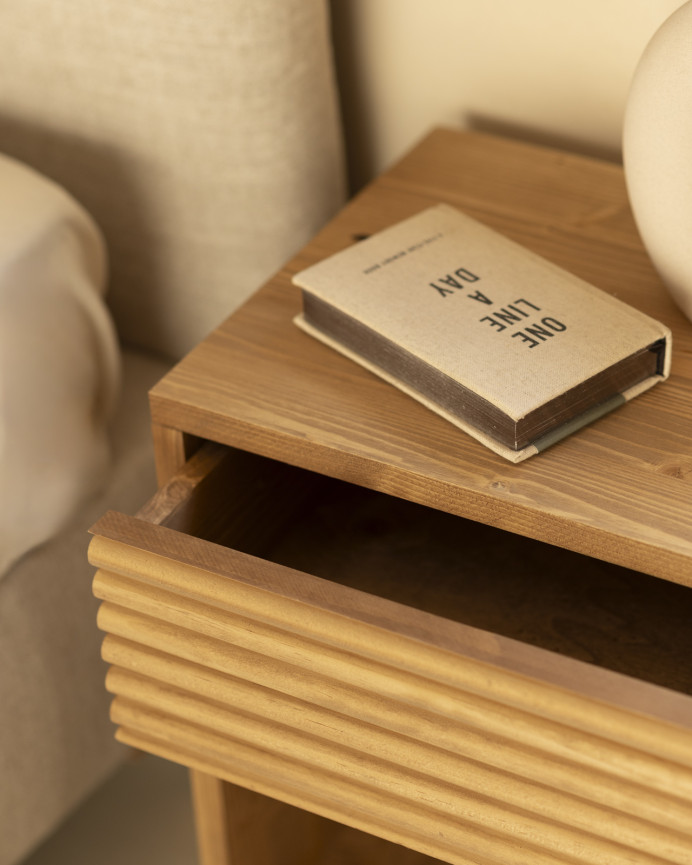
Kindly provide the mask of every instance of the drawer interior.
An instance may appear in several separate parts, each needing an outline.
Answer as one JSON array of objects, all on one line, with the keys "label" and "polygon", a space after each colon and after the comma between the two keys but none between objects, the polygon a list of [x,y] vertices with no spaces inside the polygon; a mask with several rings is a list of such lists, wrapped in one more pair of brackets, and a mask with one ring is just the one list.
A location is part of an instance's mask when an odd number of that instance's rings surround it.
[{"label": "drawer interior", "polygon": [[665,687],[692,695],[692,592],[688,588],[393,497],[239,451],[224,450],[224,457],[184,499],[157,521],[172,528],[418,609]]}]

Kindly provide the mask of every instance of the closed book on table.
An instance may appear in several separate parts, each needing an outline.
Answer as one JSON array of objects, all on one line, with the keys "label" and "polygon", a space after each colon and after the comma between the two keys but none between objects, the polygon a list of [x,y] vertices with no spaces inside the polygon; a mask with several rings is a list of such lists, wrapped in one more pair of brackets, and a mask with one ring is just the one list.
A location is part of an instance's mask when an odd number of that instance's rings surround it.
[{"label": "closed book on table", "polygon": [[449,206],[440,204],[394,225],[296,274],[293,282],[303,290],[303,312],[295,321],[301,328],[390,382],[515,463],[540,451],[666,378],[670,370],[671,334],[667,327]]}]

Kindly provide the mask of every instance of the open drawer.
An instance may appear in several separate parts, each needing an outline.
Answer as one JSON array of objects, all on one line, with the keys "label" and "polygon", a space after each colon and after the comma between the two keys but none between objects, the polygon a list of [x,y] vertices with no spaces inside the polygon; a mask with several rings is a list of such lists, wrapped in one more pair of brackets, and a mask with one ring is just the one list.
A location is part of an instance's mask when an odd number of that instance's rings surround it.
[{"label": "open drawer", "polygon": [[99,625],[107,634],[102,647],[121,741],[453,863],[691,863],[692,845],[692,593],[688,589],[246,453],[209,444],[134,518],[110,512],[94,527],[89,559],[98,568],[93,589],[100,600]]}]

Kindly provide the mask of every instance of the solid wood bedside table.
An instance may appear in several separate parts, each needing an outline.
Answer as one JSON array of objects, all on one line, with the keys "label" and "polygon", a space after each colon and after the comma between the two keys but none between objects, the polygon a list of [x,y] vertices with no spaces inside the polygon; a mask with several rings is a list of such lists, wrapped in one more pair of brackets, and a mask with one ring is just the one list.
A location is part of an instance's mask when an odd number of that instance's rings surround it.
[{"label": "solid wood bedside table", "polygon": [[[205,863],[422,862],[421,853],[454,863],[591,863],[692,863],[692,327],[671,303],[640,245],[628,208],[620,167],[480,134],[438,130],[346,207],[294,260],[165,377],[150,393],[161,491],[135,518],[109,512],[95,527],[90,549],[109,673],[113,717],[122,741],[192,767],[202,859]],[[518,465],[507,463],[422,406],[301,332],[292,322],[301,301],[289,278],[299,269],[439,200],[450,203],[669,325],[675,334],[672,378],[551,449]],[[380,837],[404,846],[373,848]]]}]

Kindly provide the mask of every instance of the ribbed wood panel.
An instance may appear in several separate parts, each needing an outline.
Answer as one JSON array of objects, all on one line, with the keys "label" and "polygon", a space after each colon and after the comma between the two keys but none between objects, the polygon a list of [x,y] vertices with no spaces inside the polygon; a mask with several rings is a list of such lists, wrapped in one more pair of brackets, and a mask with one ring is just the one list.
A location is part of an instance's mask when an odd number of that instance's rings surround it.
[{"label": "ribbed wood panel", "polygon": [[[613,684],[613,700],[561,684],[573,672],[578,683],[582,664],[559,658],[560,674],[539,676],[546,653],[535,649],[515,665],[501,658],[495,664],[463,647],[467,628],[421,615],[415,630],[395,604],[367,597],[351,590],[348,614],[321,596],[321,581],[231,551],[215,552],[209,544],[204,565],[189,562],[195,544],[165,556],[155,553],[154,527],[142,527],[138,544],[97,536],[91,546],[91,559],[98,567],[94,593],[103,600],[98,623],[107,632],[103,652],[111,666],[107,685],[114,694],[113,718],[124,741],[450,862],[496,865],[579,863],[652,865],[692,863],[692,733],[674,721],[690,706],[687,698],[598,670],[593,675]],[[664,717],[632,710],[647,698],[661,700]],[[400,625],[385,627],[388,612]],[[280,592],[274,582],[282,576],[286,586]],[[462,634],[454,651],[454,627]],[[224,576],[220,562],[234,574]]]}]

